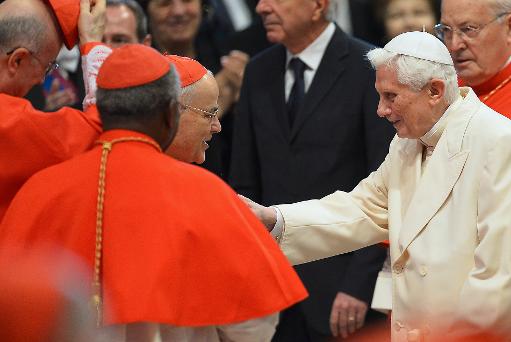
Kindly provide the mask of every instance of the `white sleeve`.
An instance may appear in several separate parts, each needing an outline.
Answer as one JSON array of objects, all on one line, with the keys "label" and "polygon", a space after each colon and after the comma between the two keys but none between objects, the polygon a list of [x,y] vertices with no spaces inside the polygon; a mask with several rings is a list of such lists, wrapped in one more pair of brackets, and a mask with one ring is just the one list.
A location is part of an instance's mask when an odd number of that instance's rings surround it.
[{"label": "white sleeve", "polygon": [[85,96],[83,102],[83,106],[84,112],[90,106],[96,104],[96,89],[97,91],[96,79],[98,75],[98,71],[105,60],[110,54],[112,51],[112,49],[105,45],[100,44],[95,46],[86,54],[82,56],[82,64],[83,76],[85,88]]},{"label": "white sleeve", "polygon": [[282,215],[284,222],[284,226],[279,243],[281,249],[291,263],[295,265],[317,260],[356,250],[388,239],[388,195],[387,182],[389,171],[388,156],[379,169],[360,182],[354,190],[349,193],[338,191],[321,199],[276,206]]}]

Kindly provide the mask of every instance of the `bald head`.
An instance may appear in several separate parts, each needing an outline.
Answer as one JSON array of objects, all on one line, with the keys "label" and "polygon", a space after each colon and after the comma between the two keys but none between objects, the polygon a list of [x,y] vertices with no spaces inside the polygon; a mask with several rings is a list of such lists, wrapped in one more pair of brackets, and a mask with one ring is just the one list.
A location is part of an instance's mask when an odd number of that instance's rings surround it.
[{"label": "bald head", "polygon": [[52,12],[42,0],[5,0],[0,6],[0,43],[2,48],[11,49],[18,46],[23,46],[29,48],[33,52],[38,53],[43,49],[54,48],[56,45],[59,50],[63,42],[58,28],[58,24]]}]

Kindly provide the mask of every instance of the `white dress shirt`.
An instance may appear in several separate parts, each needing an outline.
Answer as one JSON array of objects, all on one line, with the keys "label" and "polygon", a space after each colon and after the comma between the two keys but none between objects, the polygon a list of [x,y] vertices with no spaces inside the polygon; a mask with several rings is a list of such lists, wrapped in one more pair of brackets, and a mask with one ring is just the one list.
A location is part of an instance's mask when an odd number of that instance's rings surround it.
[{"label": "white dress shirt", "polygon": [[322,59],[326,49],[335,32],[335,26],[333,23],[329,23],[325,30],[306,48],[301,52],[295,55],[294,55],[288,50],[287,52],[285,82],[285,97],[287,102],[291,92],[294,82],[294,76],[293,72],[289,67],[289,63],[292,58],[299,58],[307,67],[304,72],[304,80],[305,92],[306,94],[310,86]]}]

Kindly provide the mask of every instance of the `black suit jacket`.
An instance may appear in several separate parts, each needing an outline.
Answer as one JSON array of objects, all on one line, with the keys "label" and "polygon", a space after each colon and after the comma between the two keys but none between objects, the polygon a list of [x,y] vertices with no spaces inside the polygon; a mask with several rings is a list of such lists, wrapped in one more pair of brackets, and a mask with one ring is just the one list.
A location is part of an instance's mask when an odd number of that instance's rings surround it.
[{"label": "black suit jacket", "polygon": [[[330,42],[305,98],[303,108],[297,115],[293,127],[289,127],[285,106],[284,84],[286,49],[281,45],[273,46],[251,60],[247,68],[235,119],[230,178],[230,183],[237,192],[265,205],[287,203],[322,197],[337,190],[349,191],[371,171],[377,168],[386,155],[394,130],[387,121],[378,117],[376,113],[378,98],[374,86],[375,74],[365,57],[370,45],[348,36],[336,27],[335,34]],[[329,318],[331,306],[337,292],[342,291],[367,302],[371,299],[376,277],[385,257],[385,250],[377,246],[296,267],[311,296],[302,303],[309,324],[321,333],[329,333]]]}]

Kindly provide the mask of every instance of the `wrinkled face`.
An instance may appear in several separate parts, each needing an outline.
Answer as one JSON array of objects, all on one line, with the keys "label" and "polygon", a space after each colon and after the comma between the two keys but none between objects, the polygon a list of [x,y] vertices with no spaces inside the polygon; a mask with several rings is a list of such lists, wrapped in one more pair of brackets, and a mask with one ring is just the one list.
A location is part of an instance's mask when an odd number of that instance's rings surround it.
[{"label": "wrinkled face", "polygon": [[167,149],[167,153],[173,157],[184,162],[202,164],[205,160],[205,152],[208,147],[208,143],[211,139],[213,134],[220,132],[221,126],[217,117],[212,118],[200,110],[208,112],[214,112],[218,107],[218,102],[219,90],[216,81],[213,76],[208,76],[197,82],[191,96],[186,96],[179,101],[186,106],[181,106],[181,113],[178,131],[176,136],[170,147]]},{"label": "wrinkled face", "polygon": [[10,95],[20,97],[25,96],[32,87],[43,82],[46,72],[55,60],[63,43],[55,18],[52,17],[51,12],[45,3],[40,1],[29,2],[12,0],[1,2],[1,11],[0,16],[3,20],[9,17],[24,16],[28,15],[42,25],[41,32],[37,38],[38,45],[40,45],[39,51],[36,50],[36,44],[30,44],[13,43],[9,46],[3,46],[0,52],[0,85],[1,91]]},{"label": "wrinkled face", "polygon": [[193,42],[199,28],[202,19],[201,8],[201,0],[151,0],[147,8],[152,30],[152,34],[155,40],[164,48],[178,44],[184,44]]},{"label": "wrinkled face", "polygon": [[402,33],[410,31],[422,31],[423,25],[427,32],[433,33],[433,28],[436,22],[435,16],[432,8],[428,0],[394,0],[389,2],[385,13],[384,24],[388,39],[391,39]]},{"label": "wrinkled face", "polygon": [[134,14],[126,5],[121,5],[119,6],[108,6],[106,9],[106,25],[102,41],[113,48],[117,48],[127,44],[139,43],[136,31],[136,19]]},{"label": "wrinkled face", "polygon": [[261,16],[267,33],[268,40],[273,43],[281,43],[287,46],[292,45],[294,41],[302,39],[306,36],[312,22],[313,12],[315,8],[314,0],[259,0],[258,4],[256,8],[257,13]]},{"label": "wrinkled face", "polygon": [[378,115],[392,123],[400,138],[408,138],[413,139],[420,138],[430,130],[436,121],[431,112],[431,109],[428,103],[429,98],[426,87],[422,90],[418,92],[414,91],[407,86],[399,83],[397,77],[397,73],[393,70],[384,66],[380,66],[376,72],[376,81],[375,86],[380,98],[377,111]]},{"label": "wrinkled face", "polygon": [[441,23],[449,26],[455,30],[463,27],[472,26],[481,28],[476,37],[472,38],[464,37],[457,32],[452,35],[452,39],[446,39],[445,43],[451,54],[458,75],[468,86],[474,86],[483,83],[495,75],[505,64],[511,53],[511,34],[508,23],[510,16],[505,14],[501,19],[493,21],[499,13],[495,13],[488,5],[491,1],[487,0],[443,0]]}]

